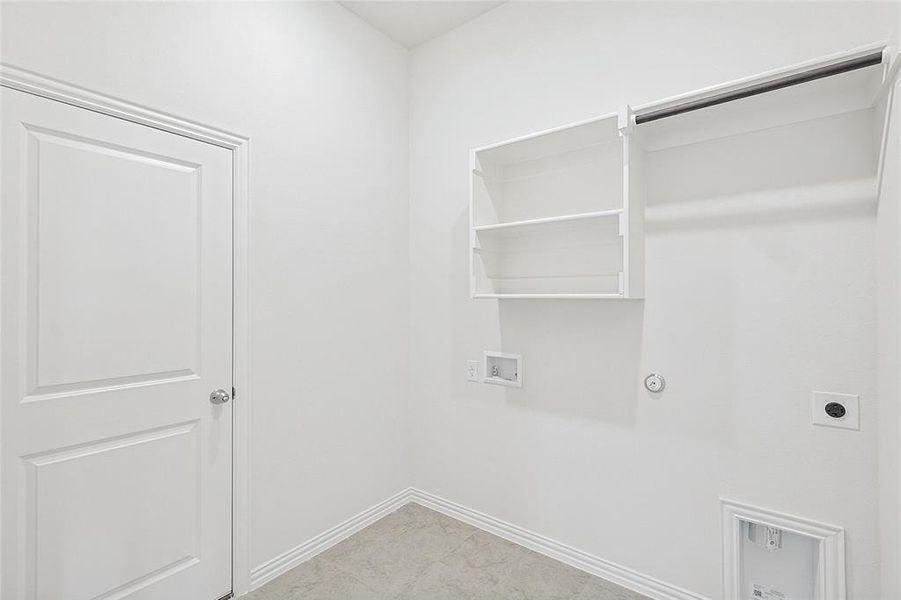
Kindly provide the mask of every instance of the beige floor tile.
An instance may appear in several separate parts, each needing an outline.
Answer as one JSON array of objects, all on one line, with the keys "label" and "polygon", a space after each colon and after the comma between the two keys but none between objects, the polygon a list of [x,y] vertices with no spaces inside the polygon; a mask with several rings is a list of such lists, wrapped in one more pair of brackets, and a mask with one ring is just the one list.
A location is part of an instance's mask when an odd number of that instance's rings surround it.
[{"label": "beige floor tile", "polygon": [[415,504],[408,504],[246,597],[250,600],[646,600],[643,596],[577,570],[522,547]]},{"label": "beige floor tile", "polygon": [[597,577],[591,577],[580,593],[576,600],[646,600],[646,597],[642,595]]},{"label": "beige floor tile", "polygon": [[417,546],[409,543],[404,539],[416,530],[405,533],[390,541],[380,544],[369,542],[355,546],[336,555],[323,555],[324,560],[329,561],[381,593],[386,598],[392,598],[405,590],[434,561]]},{"label": "beige floor tile", "polygon": [[417,525],[419,521],[417,513],[411,509],[412,504],[408,504],[389,514],[367,528],[363,531],[372,530],[374,534],[381,536],[384,539],[390,539],[396,537]]},{"label": "beige floor tile", "polygon": [[327,550],[320,556],[332,562],[339,562],[341,556],[351,554],[357,555],[374,550],[376,546],[392,541],[410,529],[421,526],[416,514],[408,508],[413,505],[407,505],[386,516]]},{"label": "beige floor tile", "polygon": [[249,600],[381,600],[382,596],[379,593],[347,573],[324,561],[312,559],[273,581],[246,597]]},{"label": "beige floor tile", "polygon": [[399,600],[481,600],[492,586],[485,583],[477,569],[451,567],[443,563],[439,562],[433,564],[426,569],[401,596]]},{"label": "beige floor tile", "polygon": [[516,561],[509,573],[498,585],[495,591],[506,600],[572,600],[577,597],[590,578],[588,574],[548,558],[536,554]]},{"label": "beige floor tile", "polygon": [[431,561],[439,560],[459,548],[463,543],[473,532],[463,529],[456,529],[452,531],[437,523],[431,523],[411,529],[395,539],[392,543],[405,546],[408,551],[413,554],[418,554]]},{"label": "beige floor tile", "polygon": [[440,562],[461,572],[467,573],[470,579],[478,581],[484,588],[492,588],[510,573],[512,567],[521,557],[520,548],[514,544],[503,539],[481,531],[477,531],[467,538],[459,548],[442,558]]},{"label": "beige floor tile", "polygon": [[410,511],[421,521],[435,524],[447,534],[459,537],[466,537],[480,530],[458,520],[435,511],[413,504],[417,508]]},{"label": "beige floor tile", "polygon": [[380,537],[364,530],[331,547],[319,555],[319,558],[335,564],[340,564],[345,557],[353,557],[372,552],[378,547],[387,542]]}]

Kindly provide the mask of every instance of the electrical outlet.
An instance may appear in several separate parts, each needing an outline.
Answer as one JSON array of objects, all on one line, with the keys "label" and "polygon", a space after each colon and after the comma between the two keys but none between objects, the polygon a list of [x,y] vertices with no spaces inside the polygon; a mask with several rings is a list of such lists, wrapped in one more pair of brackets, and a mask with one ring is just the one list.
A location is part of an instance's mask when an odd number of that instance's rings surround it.
[{"label": "electrical outlet", "polygon": [[475,360],[468,360],[467,363],[466,380],[472,382],[479,382],[479,361]]},{"label": "electrical outlet", "polygon": [[812,396],[812,410],[813,424],[816,425],[859,430],[859,396],[855,395],[813,391]]}]

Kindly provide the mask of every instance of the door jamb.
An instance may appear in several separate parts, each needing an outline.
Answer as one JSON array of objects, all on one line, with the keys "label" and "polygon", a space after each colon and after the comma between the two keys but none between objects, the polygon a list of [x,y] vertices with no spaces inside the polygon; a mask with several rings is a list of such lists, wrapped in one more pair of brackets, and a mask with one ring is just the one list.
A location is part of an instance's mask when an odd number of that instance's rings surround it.
[{"label": "door jamb", "polygon": [[232,489],[232,593],[237,597],[249,591],[250,581],[250,406],[251,400],[250,319],[250,239],[251,235],[250,206],[250,138],[244,136],[184,119],[6,64],[0,62],[0,86],[7,87],[228,149],[232,152],[233,180],[232,210],[233,214],[233,334],[232,386],[238,391],[233,402]]}]

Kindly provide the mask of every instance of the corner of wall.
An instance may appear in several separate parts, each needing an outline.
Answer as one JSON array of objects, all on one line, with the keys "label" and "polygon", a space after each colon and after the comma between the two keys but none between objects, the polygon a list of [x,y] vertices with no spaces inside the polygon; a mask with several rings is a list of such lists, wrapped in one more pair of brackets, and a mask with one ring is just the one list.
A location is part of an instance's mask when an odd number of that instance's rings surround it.
[{"label": "corner of wall", "polygon": [[[879,331],[878,354],[879,463],[881,590],[882,597],[893,598],[901,596],[901,461],[899,457],[899,438],[901,434],[901,413],[896,405],[901,387],[901,352],[898,345],[901,340],[901,214],[898,207],[901,202],[901,105],[901,89],[897,82],[886,107],[888,133],[885,149],[883,178],[879,197],[877,218],[879,271],[878,308]],[[896,56],[901,38],[901,4],[896,4],[896,31],[891,42]]]}]

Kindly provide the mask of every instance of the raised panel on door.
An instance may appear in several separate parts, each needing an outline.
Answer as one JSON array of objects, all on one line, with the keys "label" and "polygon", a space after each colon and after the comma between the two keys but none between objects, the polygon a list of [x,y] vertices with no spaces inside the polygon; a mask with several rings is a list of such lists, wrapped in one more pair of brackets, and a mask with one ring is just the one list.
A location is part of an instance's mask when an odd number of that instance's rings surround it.
[{"label": "raised panel on door", "polygon": [[[54,573],[54,577],[38,577],[37,598],[97,598],[115,592],[121,594],[143,587],[153,579],[197,564],[200,559],[200,447],[197,421],[67,449],[62,449],[24,458],[26,472],[24,502],[26,522],[34,524],[27,529],[25,545],[35,550],[33,574]],[[106,485],[111,478],[117,482],[115,486]]]},{"label": "raised panel on door", "polygon": [[34,263],[30,304],[35,307],[29,327],[29,378],[34,386],[29,396],[61,391],[94,389],[120,383],[147,381],[197,374],[199,347],[199,286],[201,165],[114,145],[102,140],[82,139],[60,132],[29,127],[26,134],[29,159],[26,169],[33,181],[27,201],[35,216],[30,243]]},{"label": "raised panel on door", "polygon": [[208,400],[211,389],[231,387],[232,221],[232,159],[230,150],[6,88],[2,90],[2,164],[0,329],[3,333],[0,384],[2,391],[0,589],[4,598],[20,600],[215,600],[231,590],[231,404],[215,405]]}]

